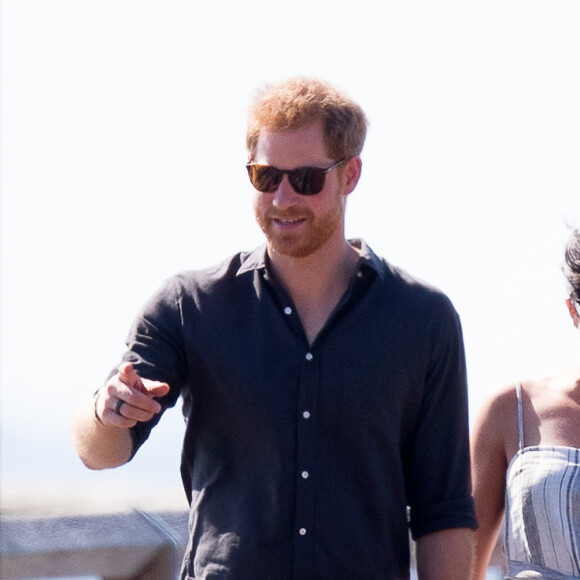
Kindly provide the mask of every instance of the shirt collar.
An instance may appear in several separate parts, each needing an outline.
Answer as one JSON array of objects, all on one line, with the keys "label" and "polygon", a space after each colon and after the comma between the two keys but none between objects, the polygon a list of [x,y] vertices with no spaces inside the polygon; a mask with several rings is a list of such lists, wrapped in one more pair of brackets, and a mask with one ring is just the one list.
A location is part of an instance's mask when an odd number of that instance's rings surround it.
[{"label": "shirt collar", "polygon": [[[238,276],[250,271],[259,270],[267,270],[268,266],[267,248],[266,243],[249,252],[245,252],[241,254],[241,265],[237,272]],[[359,268],[364,267],[370,268],[378,274],[381,272],[381,261],[364,240],[358,239],[350,239],[349,242],[352,246],[358,249],[360,254],[359,261]]]},{"label": "shirt collar", "polygon": [[267,248],[266,243],[249,252],[243,252],[240,257],[241,265],[237,272],[237,276],[256,270],[266,270],[268,264],[267,257]]}]

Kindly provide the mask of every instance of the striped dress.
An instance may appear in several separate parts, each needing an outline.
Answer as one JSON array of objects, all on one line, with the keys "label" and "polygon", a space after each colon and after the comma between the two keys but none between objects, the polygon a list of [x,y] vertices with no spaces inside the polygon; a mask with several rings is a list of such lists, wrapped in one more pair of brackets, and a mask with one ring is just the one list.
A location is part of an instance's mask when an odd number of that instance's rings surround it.
[{"label": "striped dress", "polygon": [[518,413],[519,450],[510,463],[506,477],[506,511],[504,544],[507,560],[507,579],[575,580],[580,578],[580,449],[563,446],[548,446],[544,445],[525,447],[523,435],[523,419],[520,383],[517,387]]}]

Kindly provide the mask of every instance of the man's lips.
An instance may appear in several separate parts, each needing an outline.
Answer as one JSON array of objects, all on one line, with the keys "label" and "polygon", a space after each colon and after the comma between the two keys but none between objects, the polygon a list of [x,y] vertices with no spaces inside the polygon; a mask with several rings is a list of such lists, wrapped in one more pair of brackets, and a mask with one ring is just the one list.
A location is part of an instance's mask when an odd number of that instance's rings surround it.
[{"label": "man's lips", "polygon": [[267,219],[272,223],[279,227],[287,228],[296,227],[302,224],[308,220],[308,215],[305,213],[287,213],[271,212],[267,215]]},{"label": "man's lips", "polygon": [[290,226],[297,225],[305,221],[305,218],[272,218],[274,222],[282,226]]}]

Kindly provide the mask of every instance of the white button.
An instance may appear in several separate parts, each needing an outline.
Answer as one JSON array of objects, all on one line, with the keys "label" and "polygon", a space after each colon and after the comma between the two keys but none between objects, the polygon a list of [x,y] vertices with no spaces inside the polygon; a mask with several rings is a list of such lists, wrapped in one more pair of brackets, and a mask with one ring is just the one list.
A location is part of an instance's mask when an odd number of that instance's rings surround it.
[{"label": "white button", "polygon": [[312,353],[308,352],[305,356],[306,360],[309,361],[313,360],[313,356]]},{"label": "white button", "polygon": [[357,275],[358,278],[362,278],[363,277],[363,273],[361,271],[357,271],[356,275]]},{"label": "white button", "polygon": [[309,477],[309,473],[307,471],[303,471],[301,475],[303,479],[307,479]]},{"label": "white button", "polygon": [[309,411],[304,411],[303,414],[303,418],[305,419],[309,419],[310,417],[311,416]]},{"label": "white button", "polygon": [[301,528],[299,531],[299,534],[303,536],[306,535],[307,532],[305,528]]},{"label": "white button", "polygon": [[284,308],[284,314],[289,315],[293,314],[292,313],[292,308],[287,306],[287,307]]},{"label": "white button", "polygon": [[265,270],[263,274],[263,276],[265,280],[269,280],[269,275],[267,271]]}]

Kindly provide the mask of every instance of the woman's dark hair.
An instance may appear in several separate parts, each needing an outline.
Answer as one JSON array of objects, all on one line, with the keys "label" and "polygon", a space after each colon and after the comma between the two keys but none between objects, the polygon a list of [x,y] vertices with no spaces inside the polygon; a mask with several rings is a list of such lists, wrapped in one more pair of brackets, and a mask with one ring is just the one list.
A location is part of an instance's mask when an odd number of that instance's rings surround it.
[{"label": "woman's dark hair", "polygon": [[580,229],[573,228],[565,249],[565,263],[563,268],[569,287],[570,297],[578,307],[580,304]]}]

